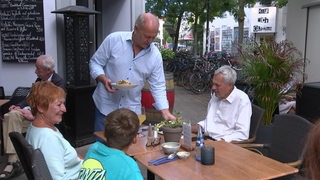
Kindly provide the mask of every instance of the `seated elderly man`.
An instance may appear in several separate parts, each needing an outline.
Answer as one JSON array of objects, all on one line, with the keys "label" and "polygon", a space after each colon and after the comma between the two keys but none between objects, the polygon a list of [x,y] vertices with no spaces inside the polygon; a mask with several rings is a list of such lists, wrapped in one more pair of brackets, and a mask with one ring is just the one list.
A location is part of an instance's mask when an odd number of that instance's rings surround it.
[{"label": "seated elderly man", "polygon": [[[9,107],[9,112],[4,115],[3,126],[3,136],[4,152],[8,157],[8,162],[5,168],[0,174],[0,179],[6,179],[11,178],[18,175],[22,173],[22,166],[18,160],[17,155],[8,134],[14,131],[22,133],[26,132],[27,129],[31,122],[34,118],[31,113],[30,108],[26,102],[26,98],[17,104]],[[36,82],[39,81],[50,81],[61,88],[65,89],[65,81],[54,71],[55,63],[54,59],[47,55],[42,55],[37,58],[35,65],[35,73],[37,76]]]},{"label": "seated elderly man", "polygon": [[236,71],[229,66],[223,66],[215,71],[213,78],[212,92],[212,96],[208,104],[208,107],[206,119],[199,122],[195,125],[192,126],[192,131],[196,133],[200,125],[205,135],[210,137],[216,140],[223,140],[229,142],[234,141],[238,141],[248,139],[249,136],[250,122],[252,112],[251,103],[247,94],[244,92],[238,89],[234,85],[236,81],[237,75]]}]

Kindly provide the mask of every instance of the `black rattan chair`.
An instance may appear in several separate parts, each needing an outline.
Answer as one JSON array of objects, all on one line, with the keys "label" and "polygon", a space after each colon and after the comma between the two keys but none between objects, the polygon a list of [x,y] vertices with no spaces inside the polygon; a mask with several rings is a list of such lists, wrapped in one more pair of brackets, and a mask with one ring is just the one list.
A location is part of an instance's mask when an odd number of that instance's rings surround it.
[{"label": "black rattan chair", "polygon": [[46,162],[44,157],[40,149],[37,149],[33,151],[32,158],[32,170],[35,180],[52,180],[52,178]]},{"label": "black rattan chair", "polygon": [[[249,149],[264,155],[281,162],[286,163],[291,166],[295,167],[299,167],[302,162],[303,152],[306,141],[307,135],[313,126],[313,123],[300,116],[293,114],[283,114],[279,115],[275,115],[272,126],[272,136],[270,144],[245,144],[241,145],[241,146]],[[261,151],[262,148],[266,149],[267,151]],[[261,152],[266,152],[262,154]]]},{"label": "black rattan chair", "polygon": [[5,99],[5,96],[4,87],[0,86],[0,99]]},{"label": "black rattan chair", "polygon": [[10,100],[1,106],[1,117],[3,117],[3,115],[9,111],[9,107],[12,105],[16,105],[24,101],[29,93],[30,89],[30,87],[17,87],[11,97]]},{"label": "black rattan chair", "polygon": [[254,104],[252,104],[252,113],[250,125],[249,137],[248,140],[238,141],[232,141],[232,143],[237,144],[242,144],[251,143],[255,142],[257,131],[264,114],[264,109]]},{"label": "black rattan chair", "polygon": [[39,153],[39,150],[34,150],[34,148],[29,144],[21,133],[15,132],[10,132],[9,134],[10,138],[18,156],[28,180],[51,180],[52,178],[41,151]]}]

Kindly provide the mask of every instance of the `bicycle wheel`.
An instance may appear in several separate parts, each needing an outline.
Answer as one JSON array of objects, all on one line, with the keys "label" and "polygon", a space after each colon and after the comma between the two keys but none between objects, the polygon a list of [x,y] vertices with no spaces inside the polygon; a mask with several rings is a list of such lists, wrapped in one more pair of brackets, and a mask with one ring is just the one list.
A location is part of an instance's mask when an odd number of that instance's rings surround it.
[{"label": "bicycle wheel", "polygon": [[171,72],[175,72],[176,68],[176,65],[174,61],[169,62],[166,66],[165,69],[165,70]]},{"label": "bicycle wheel", "polygon": [[240,65],[235,64],[231,66],[234,70],[239,71],[243,70],[242,69],[241,65]]},{"label": "bicycle wheel", "polygon": [[190,80],[189,80],[192,73],[193,73],[192,69],[190,69],[186,71],[181,75],[181,82],[183,87],[187,90],[191,90],[190,83],[189,84]]},{"label": "bicycle wheel", "polygon": [[208,86],[208,76],[205,72],[197,71],[190,75],[189,81],[192,92],[196,93],[197,94],[205,92]]}]

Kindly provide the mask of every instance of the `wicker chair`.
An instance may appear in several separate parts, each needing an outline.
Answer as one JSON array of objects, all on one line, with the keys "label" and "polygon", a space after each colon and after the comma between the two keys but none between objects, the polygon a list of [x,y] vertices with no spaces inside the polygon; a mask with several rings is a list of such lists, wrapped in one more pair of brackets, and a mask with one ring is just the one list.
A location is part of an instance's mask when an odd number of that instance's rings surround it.
[{"label": "wicker chair", "polygon": [[34,175],[35,180],[51,180],[52,178],[49,170],[43,155],[40,149],[37,149],[33,151],[32,160],[32,171]]},{"label": "wicker chair", "polygon": [[247,140],[237,141],[232,141],[232,143],[237,144],[241,144],[254,143],[256,138],[257,131],[264,114],[264,109],[254,104],[252,104],[252,113],[250,125],[249,138]]},{"label": "wicker chair", "polygon": [[34,150],[34,148],[29,144],[21,133],[15,132],[10,132],[9,135],[15,149],[23,167],[25,173],[28,179],[29,180],[51,180],[52,178],[44,158],[40,150]]},{"label": "wicker chair", "polygon": [[4,87],[0,86],[0,99],[5,99],[5,96]]},{"label": "wicker chair", "polygon": [[26,96],[29,94],[30,88],[31,87],[17,87],[11,97],[9,101],[1,106],[1,117],[3,117],[3,115],[9,111],[9,107],[12,105],[16,105],[20,103],[25,100]]},{"label": "wicker chair", "polygon": [[[287,164],[293,167],[298,167],[302,164],[303,151],[306,141],[307,135],[313,126],[311,122],[300,116],[293,114],[282,114],[280,115],[276,115],[273,122],[272,127],[272,136],[270,144],[240,144],[240,146],[244,147],[276,160]],[[260,151],[263,149],[267,149],[267,151]]]}]

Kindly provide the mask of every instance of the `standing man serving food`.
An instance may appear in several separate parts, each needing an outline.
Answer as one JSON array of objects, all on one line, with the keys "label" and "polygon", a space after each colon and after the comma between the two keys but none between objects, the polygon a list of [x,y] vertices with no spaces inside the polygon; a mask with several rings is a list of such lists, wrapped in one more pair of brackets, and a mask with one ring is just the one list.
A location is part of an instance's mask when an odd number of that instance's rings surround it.
[{"label": "standing man serving food", "polygon": [[[127,108],[139,114],[141,110],[141,90],[146,82],[148,80],[155,103],[153,104],[155,108],[161,111],[163,118],[168,118],[172,120],[177,118],[170,113],[168,101],[166,96],[165,77],[163,67],[162,56],[158,49],[152,42],[158,33],[159,23],[158,17],[150,13],[142,13],[136,20],[133,32],[116,32],[108,35],[90,60],[90,72],[92,77],[97,80],[98,84],[93,95],[93,99],[96,107],[95,120],[95,131],[100,131],[104,130],[104,117],[116,109],[123,108]],[[119,90],[112,88],[111,83],[123,80],[139,85],[128,90]]]}]

